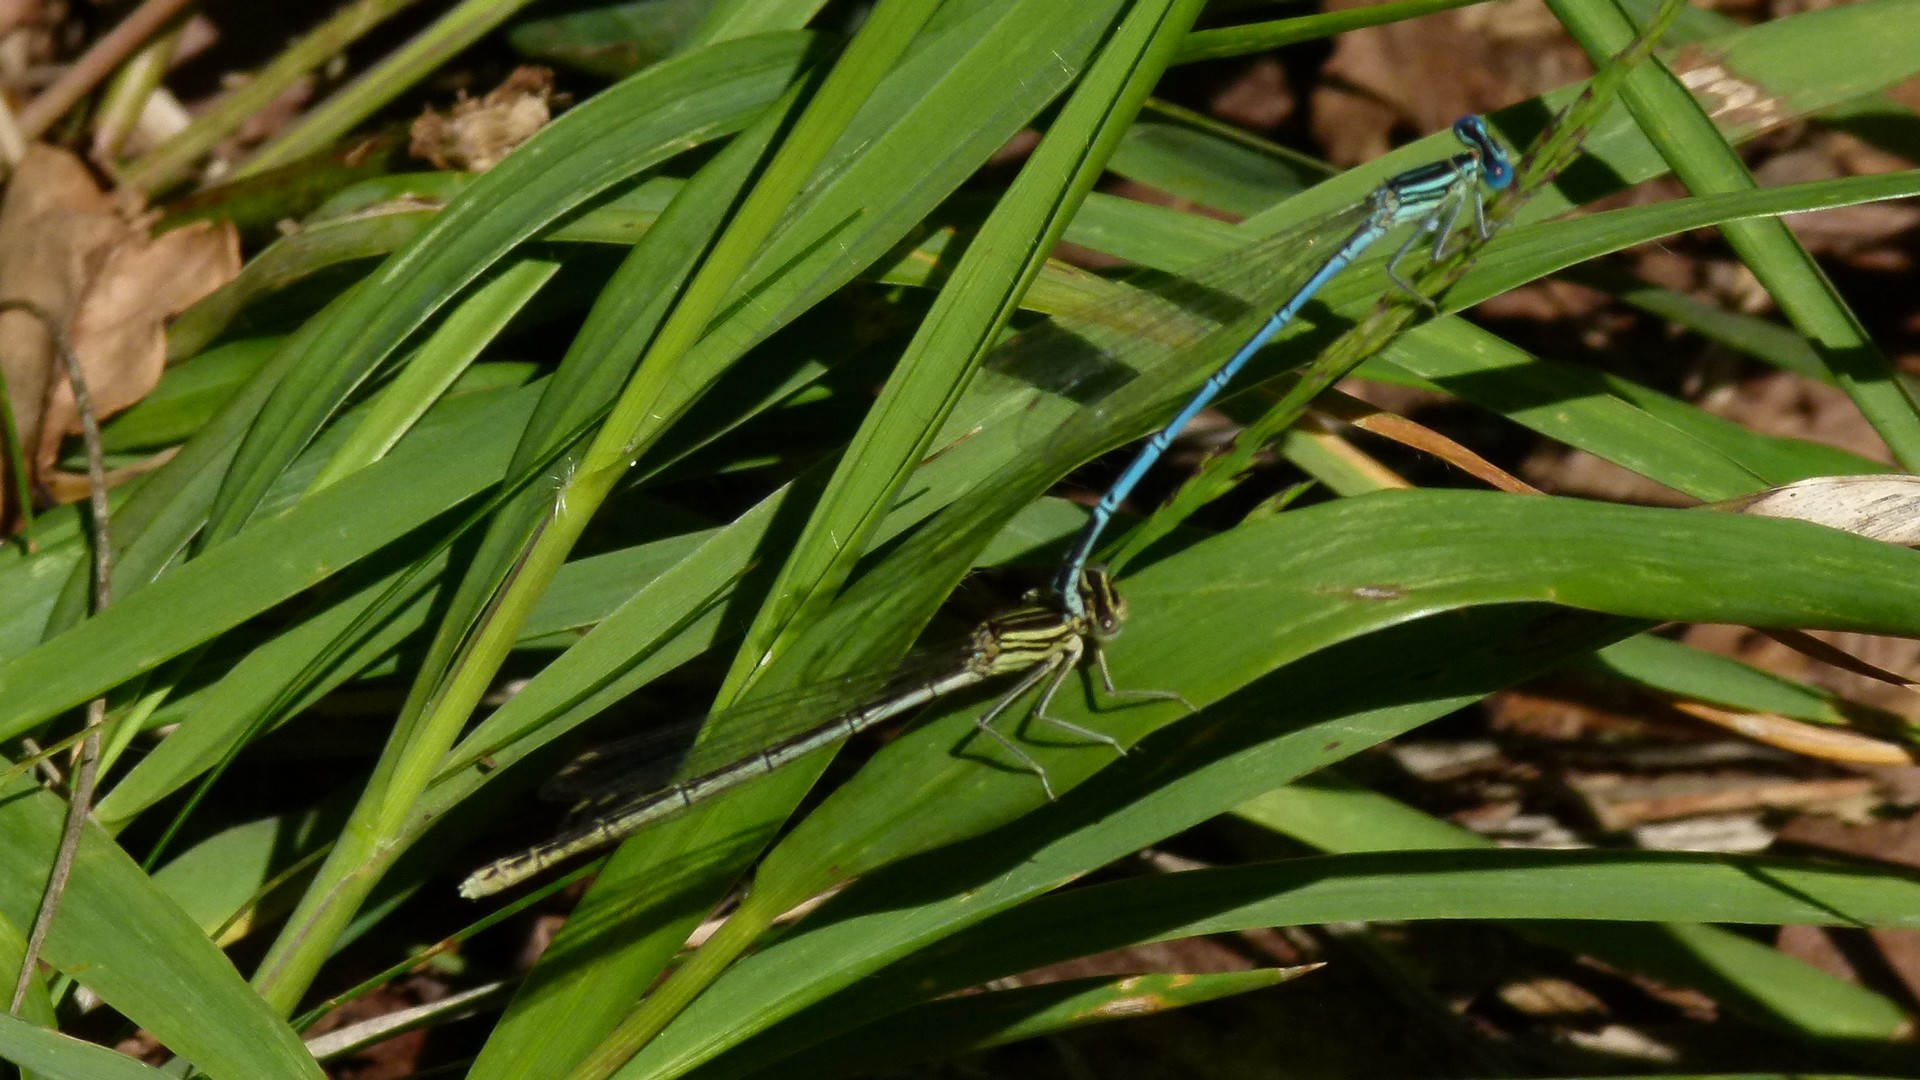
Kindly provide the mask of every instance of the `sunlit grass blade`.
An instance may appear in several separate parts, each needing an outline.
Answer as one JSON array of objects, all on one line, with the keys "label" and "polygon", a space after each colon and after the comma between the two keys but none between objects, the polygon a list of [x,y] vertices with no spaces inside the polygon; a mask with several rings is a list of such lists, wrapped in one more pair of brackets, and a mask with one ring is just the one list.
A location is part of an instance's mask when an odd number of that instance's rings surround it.
[{"label": "sunlit grass blade", "polygon": [[[1760,220],[1722,224],[1720,231],[1781,307],[1782,313],[1806,336],[1879,436],[1909,469],[1920,463],[1920,404],[1893,375],[1889,362],[1804,249],[1780,221]],[[1653,66],[1634,73],[1623,82],[1622,98],[1677,175],[1694,193],[1751,190],[1756,182],[1683,82],[1665,69]],[[1548,0],[1571,34],[1591,53],[1610,51],[1634,31],[1631,25],[1613,8]],[[1920,27],[1920,15],[1909,9],[1887,9],[1880,28],[1895,33],[1889,22]]]},{"label": "sunlit grass blade", "polygon": [[524,148],[472,184],[401,251],[368,277],[352,302],[335,311],[303,351],[305,358],[279,386],[235,461],[207,527],[215,540],[237,531],[290,462],[365,380],[441,307],[520,242],[607,189],[699,143],[731,134],[756,116],[789,83],[811,44],[808,38],[795,35],[762,39],[685,56],[652,68],[589,100],[540,131]]},{"label": "sunlit grass blade", "polygon": [[[836,957],[828,974],[802,959],[774,984],[754,962],[723,980],[642,1056],[647,1068],[671,1072],[718,1053],[738,1038],[857,984],[870,973],[996,910],[1005,910],[1284,782],[1429,720],[1525,675],[1635,632],[1648,619],[1697,619],[1758,625],[1831,621],[1840,611],[1866,617],[1885,632],[1920,630],[1882,586],[1920,555],[1805,524],[1462,492],[1419,492],[1351,499],[1248,524],[1153,565],[1126,582],[1134,613],[1128,635],[1112,649],[1115,678],[1124,686],[1171,687],[1204,704],[1231,695],[1196,721],[1172,725],[1117,764],[1094,748],[1029,746],[1063,789],[1093,778],[1050,807],[987,749],[964,737],[965,716],[952,716],[908,734],[830,798],[767,857],[747,902],[781,911],[848,875],[864,875],[835,904],[894,915],[827,932],[806,947]],[[1179,718],[1179,710],[1154,707],[1085,713],[1077,700],[1063,714],[1131,742]],[[1527,602],[1550,597],[1562,604],[1598,608],[1634,618],[1551,615]],[[1808,578],[1800,569],[1839,556],[1865,563]],[[1444,656],[1401,674],[1397,657]],[[1756,574],[1778,584],[1763,597],[1748,587]]]}]

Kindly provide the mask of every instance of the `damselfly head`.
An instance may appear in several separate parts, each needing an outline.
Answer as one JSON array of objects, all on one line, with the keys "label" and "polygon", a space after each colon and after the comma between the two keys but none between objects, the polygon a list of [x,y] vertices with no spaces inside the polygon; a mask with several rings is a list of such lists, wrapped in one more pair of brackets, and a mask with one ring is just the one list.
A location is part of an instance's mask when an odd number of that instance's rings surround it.
[{"label": "damselfly head", "polygon": [[1505,151],[1487,128],[1483,119],[1477,115],[1468,115],[1455,122],[1453,129],[1456,136],[1469,150],[1480,163],[1484,183],[1491,191],[1505,190],[1512,183],[1514,176],[1512,165]]},{"label": "damselfly head", "polygon": [[1078,589],[1088,616],[1089,632],[1098,640],[1111,640],[1119,635],[1128,613],[1127,602],[1119,592],[1106,568],[1101,565],[1088,566],[1082,573]]}]

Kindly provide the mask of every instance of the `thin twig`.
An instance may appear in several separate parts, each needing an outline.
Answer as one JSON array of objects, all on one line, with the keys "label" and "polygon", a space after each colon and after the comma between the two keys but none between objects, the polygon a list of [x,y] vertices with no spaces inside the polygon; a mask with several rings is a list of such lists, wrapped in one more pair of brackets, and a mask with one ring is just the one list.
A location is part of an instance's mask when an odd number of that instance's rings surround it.
[{"label": "thin twig", "polygon": [[19,130],[26,139],[36,138],[49,128],[194,0],[146,0],[91,47],[51,85],[21,110],[18,119]]},{"label": "thin twig", "polygon": [[[93,614],[97,615],[109,606],[111,598],[111,555],[106,482],[101,437],[88,386],[63,320],[33,302],[0,299],[0,311],[20,311],[41,322],[64,365],[81,424],[88,467],[93,555]],[[101,747],[101,729],[106,713],[105,696],[88,703],[85,734],[62,837],[23,956],[9,1012],[18,1015],[36,973],[38,959],[70,875],[92,802]]]}]

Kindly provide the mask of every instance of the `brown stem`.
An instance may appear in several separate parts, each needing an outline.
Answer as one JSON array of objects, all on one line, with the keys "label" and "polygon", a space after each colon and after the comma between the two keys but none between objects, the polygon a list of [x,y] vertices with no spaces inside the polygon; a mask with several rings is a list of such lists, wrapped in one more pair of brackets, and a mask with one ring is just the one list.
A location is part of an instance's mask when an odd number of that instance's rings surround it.
[{"label": "brown stem", "polygon": [[[65,368],[80,420],[88,467],[93,554],[93,614],[106,610],[111,601],[111,551],[105,471],[100,433],[88,386],[63,320],[33,302],[0,299],[0,311],[20,311],[37,319],[47,332]],[[101,729],[106,713],[106,700],[103,696],[88,703],[86,730],[61,841],[27,942],[9,1011],[18,1015],[33,980],[46,937],[70,876],[93,798],[101,746]]]}]

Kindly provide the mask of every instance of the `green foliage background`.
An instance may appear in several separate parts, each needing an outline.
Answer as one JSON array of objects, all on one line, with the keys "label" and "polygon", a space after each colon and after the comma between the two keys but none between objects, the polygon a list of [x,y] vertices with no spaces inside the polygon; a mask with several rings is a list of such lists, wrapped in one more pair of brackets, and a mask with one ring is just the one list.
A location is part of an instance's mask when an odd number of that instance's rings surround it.
[{"label": "green foliage background", "polygon": [[[46,959],[211,1077],[319,1076],[288,1017],[338,987],[335,954],[411,899],[433,898],[450,934],[479,915],[451,893],[470,849],[572,729],[698,657],[731,657],[722,706],[895,661],[974,566],[1045,565],[1080,513],[1044,492],[1078,464],[1144,433],[1203,378],[1218,344],[1119,349],[1102,379],[989,357],[1012,319],[1055,313],[1094,322],[1145,294],[1045,258],[1060,239],[1175,273],[1358,200],[1386,175],[1455,150],[1444,132],[1332,177],[1149,101],[1166,67],[1461,5],[1418,1],[1191,34],[1196,0],[882,0],[850,37],[812,27],[819,5],[780,0],[625,5],[593,17],[673,16],[638,70],[572,108],[487,175],[380,175],[342,191],[171,329],[172,367],[158,394],[108,427],[114,453],[180,448],[115,504],[115,605],[88,614],[85,547],[74,516],[43,519],[33,552],[0,555],[0,735],[39,734],[98,694],[114,705],[108,781]],[[1338,499],[1128,554],[1129,630],[1110,650],[1122,686],[1176,689],[1204,709],[1060,707],[1138,751],[1033,742],[1061,800],[966,733],[976,705],[941,709],[767,846],[819,772],[802,765],[624,844],[505,1009],[469,1076],[731,1076],[824,1059],[881,1067],[1087,1023],[1135,992],[1163,1008],[1271,985],[1280,973],[935,999],[1037,965],[1133,943],[1282,923],[1486,918],[1631,971],[1706,990],[1740,1018],[1864,1067],[1893,1063],[1902,1008],[1710,923],[1920,926],[1920,883],[1895,873],[1755,857],[1499,851],[1364,789],[1303,777],[1517,682],[1604,650],[1661,687],[1732,707],[1777,708],[1778,685],[1730,676],[1727,662],[1637,637],[1660,621],[1700,621],[1920,635],[1920,555],[1803,523],[1461,491],[1367,492],[1328,472]],[[1913,116],[1874,95],[1920,68],[1920,2],[1872,0],[1741,30],[1689,11],[1668,35],[1725,74],[1698,99],[1656,62],[1623,73],[1575,168],[1524,206],[1445,299],[1448,312],[1636,243],[1716,225],[1778,302],[1794,332],[1639,289],[1631,300],[1778,367],[1841,385],[1908,467],[1920,456],[1914,398],[1775,216],[1920,192],[1915,171],[1756,190],[1731,148],[1782,123],[1814,118],[1912,153]],[[1449,314],[1393,338],[1362,374],[1432,389],[1707,502],[1877,465],[1827,447],[1759,435],[1647,387],[1524,350]],[[363,777],[314,809],[201,837],[150,876],[114,840],[156,835],[209,776],[282,767],[241,752],[330,693],[378,677],[409,687]],[[1327,855],[1064,889],[1104,865],[1224,813],[1309,843]],[[16,955],[59,827],[59,797],[17,778],[0,810],[0,955]],[[1377,301],[1378,260],[1349,271],[1263,359],[1230,409],[1245,418]],[[153,1074],[27,1023],[3,1023],[0,1052],[45,1077]],[[1653,3],[1549,5],[1594,57],[1624,48]],[[1107,172],[1148,178],[1199,205],[1259,211],[1238,227],[1093,193]],[[1671,170],[1695,197],[1565,220],[1564,212]],[[1489,117],[1508,145],[1527,146],[1578,88]],[[757,856],[750,893],[720,933],[683,956],[686,935]],[[1002,189],[971,183],[997,149],[1035,123],[1046,137]],[[244,911],[232,934],[272,941],[249,980],[209,935]],[[515,29],[523,47],[582,32],[578,14]],[[795,929],[770,930],[793,905],[845,885]],[[158,151],[129,172],[162,187],[179,168]],[[487,699],[506,668],[530,676],[504,705]],[[1802,717],[1832,720],[1819,693],[1796,687]],[[475,34],[464,5],[429,33]],[[724,479],[732,509],[686,497]],[[1730,85],[1767,107],[1727,108]]]}]

